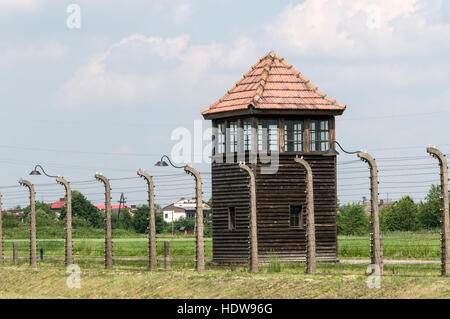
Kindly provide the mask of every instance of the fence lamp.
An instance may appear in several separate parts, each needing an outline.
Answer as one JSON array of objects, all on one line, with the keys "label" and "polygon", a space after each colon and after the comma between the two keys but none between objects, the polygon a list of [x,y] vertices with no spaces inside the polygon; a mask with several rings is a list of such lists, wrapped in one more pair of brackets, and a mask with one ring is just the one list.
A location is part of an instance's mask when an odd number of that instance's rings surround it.
[{"label": "fence lamp", "polygon": [[163,155],[160,160],[154,165],[160,167],[164,167],[169,166],[165,160],[164,162],[164,158],[166,158],[172,167],[177,168],[184,168],[187,166],[178,166],[174,165],[170,159],[167,155]]},{"label": "fence lamp", "polygon": [[37,175],[41,175],[41,173],[36,169],[40,168],[40,169],[44,174],[45,175],[52,178],[57,178],[60,176],[55,176],[47,174],[41,165],[37,164],[39,165],[34,166],[36,167],[28,174],[31,175],[35,176]]}]

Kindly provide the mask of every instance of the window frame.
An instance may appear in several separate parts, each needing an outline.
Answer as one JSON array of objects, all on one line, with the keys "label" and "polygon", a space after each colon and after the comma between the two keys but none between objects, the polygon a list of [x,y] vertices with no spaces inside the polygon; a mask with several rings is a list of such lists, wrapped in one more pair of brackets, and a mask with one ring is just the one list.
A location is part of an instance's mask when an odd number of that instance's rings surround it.
[{"label": "window frame", "polygon": [[[228,136],[228,144],[227,148],[229,153],[236,153],[240,150],[238,150],[239,144],[239,137],[240,139],[239,132],[239,121],[237,120],[229,120],[231,121],[227,121],[227,128],[228,132],[227,132],[226,136]],[[232,127],[233,124],[233,129]]]},{"label": "window frame", "polygon": [[216,132],[216,138],[215,136],[216,144],[215,142],[217,150],[216,148],[215,154],[225,154],[226,152],[226,140],[227,142],[226,135],[226,131],[225,127],[226,123],[223,121],[220,122],[217,122]]},{"label": "window frame", "polygon": [[[304,141],[305,123],[304,119],[293,119],[285,118],[284,121],[284,152],[304,152],[304,147],[305,143]],[[300,124],[300,130],[295,130],[295,125]],[[288,126],[288,123],[291,123],[291,130]],[[289,149],[289,145],[292,145],[292,149]],[[288,137],[292,137],[291,139]],[[296,148],[297,145],[297,150]]]},{"label": "window frame", "polygon": [[228,222],[228,230],[231,231],[235,231],[236,229],[236,207],[232,206],[227,208]]},{"label": "window frame", "polygon": [[[298,203],[294,203],[289,205],[289,228],[291,229],[304,230],[304,213],[305,213],[304,209],[305,205]],[[293,225],[292,222],[292,208],[294,207],[299,207],[299,210],[297,214],[297,225]]]},{"label": "window frame", "polygon": [[[329,150],[330,127],[329,119],[310,119],[309,123],[310,141],[310,149],[309,151],[313,152],[317,152],[317,151],[321,152]],[[326,129],[322,129],[322,123],[326,123]],[[322,134],[326,134],[326,138],[322,139]],[[313,131],[313,123],[316,125]],[[322,147],[323,144],[326,147]]]},{"label": "window frame", "polygon": [[[257,151],[268,151],[273,152],[279,151],[280,144],[279,135],[279,123],[278,119],[274,118],[270,118],[264,119],[258,118],[257,134],[258,140]],[[274,124],[276,126],[274,135],[271,131],[270,126]],[[275,141],[276,143],[272,145],[271,141]],[[273,135],[276,138],[272,138]]]}]

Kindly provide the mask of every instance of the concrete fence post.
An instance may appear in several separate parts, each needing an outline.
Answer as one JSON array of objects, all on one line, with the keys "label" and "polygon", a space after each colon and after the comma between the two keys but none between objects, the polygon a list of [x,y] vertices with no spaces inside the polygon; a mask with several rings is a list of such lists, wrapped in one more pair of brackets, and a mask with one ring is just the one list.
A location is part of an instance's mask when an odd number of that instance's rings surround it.
[{"label": "concrete fence post", "polygon": [[59,184],[63,185],[66,191],[66,222],[65,253],[65,265],[69,265],[73,264],[73,254],[72,231],[72,203],[71,188],[69,182],[62,177],[57,177],[56,180]]},{"label": "concrete fence post", "polygon": [[157,269],[157,261],[156,238],[156,224],[155,220],[154,197],[154,186],[152,178],[148,173],[140,169],[137,171],[137,175],[145,179],[147,183],[148,187],[148,194],[149,216],[149,232],[148,237],[149,243],[148,241],[149,247],[149,269],[153,270]]},{"label": "concrete fence post", "polygon": [[201,177],[199,172],[193,168],[189,166],[184,167],[185,172],[194,176],[196,183],[196,270],[201,271],[205,270],[205,265],[204,242],[204,236],[203,213],[202,186],[202,182]]},{"label": "concrete fence post", "polygon": [[109,181],[106,177],[102,175],[97,173],[95,174],[95,178],[103,183],[105,188],[105,269],[112,269],[113,265],[112,254],[112,237],[111,214],[111,189]]},{"label": "concrete fence post", "polygon": [[13,242],[13,261],[14,265],[17,265],[18,263],[18,244],[17,242]]},{"label": "concrete fence post", "polygon": [[170,241],[164,241],[164,262],[165,270],[170,270],[171,266],[170,251]]},{"label": "concrete fence post", "polygon": [[[378,171],[375,159],[369,154],[365,152],[358,152],[357,155],[362,161],[368,163],[370,171],[371,189],[371,256],[371,264],[379,267],[379,274],[381,275],[383,272],[383,255],[382,240],[380,230],[379,209],[378,186]],[[373,271],[377,271],[374,268]]]},{"label": "concrete fence post", "polygon": [[301,157],[301,158],[296,157],[294,160],[305,168],[306,172],[306,199],[307,213],[306,220],[307,224],[306,237],[307,242],[306,267],[306,274],[314,274],[316,271],[316,248],[315,229],[314,206],[313,179],[312,171],[311,167],[308,162]]},{"label": "concrete fence post", "polygon": [[427,152],[432,156],[438,159],[440,167],[441,193],[441,272],[442,276],[450,276],[450,228],[449,205],[448,182],[448,169],[446,157],[444,154],[437,149],[433,147],[428,147]]},{"label": "concrete fence post", "polygon": [[36,234],[36,219],[35,196],[35,192],[34,187],[32,183],[26,180],[20,179],[18,184],[25,186],[29,189],[30,199],[30,216],[29,214],[30,222],[30,267],[37,267]]},{"label": "concrete fence post", "polygon": [[2,198],[2,194],[0,192],[0,265],[4,264],[3,263],[3,245],[2,228],[2,201],[1,203]]},{"label": "concrete fence post", "polygon": [[250,195],[250,213],[249,217],[250,231],[250,246],[249,271],[252,273],[258,272],[259,268],[258,249],[257,223],[256,198],[256,183],[254,173],[250,167],[243,163],[239,163],[240,169],[245,171],[248,173],[250,181],[249,185]]}]

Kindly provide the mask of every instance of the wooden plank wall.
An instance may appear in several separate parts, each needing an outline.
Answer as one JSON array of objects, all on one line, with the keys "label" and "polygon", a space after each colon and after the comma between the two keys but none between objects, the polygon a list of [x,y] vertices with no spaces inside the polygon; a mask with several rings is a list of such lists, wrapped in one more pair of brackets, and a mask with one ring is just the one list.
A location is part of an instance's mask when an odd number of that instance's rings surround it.
[{"label": "wooden plank wall", "polygon": [[[271,255],[277,255],[283,260],[304,261],[306,252],[305,229],[297,229],[289,227],[289,205],[305,205],[305,171],[293,160],[295,155],[281,152],[279,171],[275,174],[261,174],[261,164],[256,165],[258,232],[258,245],[261,261],[267,261]],[[213,224],[213,261],[219,263],[248,263],[249,243],[249,230],[248,226],[249,204],[248,178],[246,174],[240,171],[237,164],[222,164],[212,163]],[[325,157],[321,155],[304,155],[305,159],[309,162],[313,170],[315,206],[316,236],[317,251],[318,259],[332,261],[337,260],[336,193],[336,170],[334,157]],[[228,209],[231,206],[236,208],[236,230],[228,230]]]}]

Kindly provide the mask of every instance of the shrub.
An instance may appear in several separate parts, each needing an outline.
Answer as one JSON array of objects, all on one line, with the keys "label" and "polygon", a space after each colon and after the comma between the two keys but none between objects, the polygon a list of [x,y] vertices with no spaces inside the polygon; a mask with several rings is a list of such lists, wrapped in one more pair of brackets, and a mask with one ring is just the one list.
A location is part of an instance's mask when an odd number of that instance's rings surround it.
[{"label": "shrub", "polygon": [[338,230],[339,234],[346,235],[360,235],[367,234],[369,230],[370,224],[370,218],[366,212],[361,204],[357,203],[353,203],[351,204],[345,205],[340,208],[338,214]]},{"label": "shrub", "polygon": [[409,196],[405,196],[396,203],[396,204],[389,208],[382,210],[382,216],[381,220],[382,226],[382,230],[387,231],[410,231],[417,230],[419,227],[418,218],[417,220],[418,210],[418,206],[414,202]]}]

